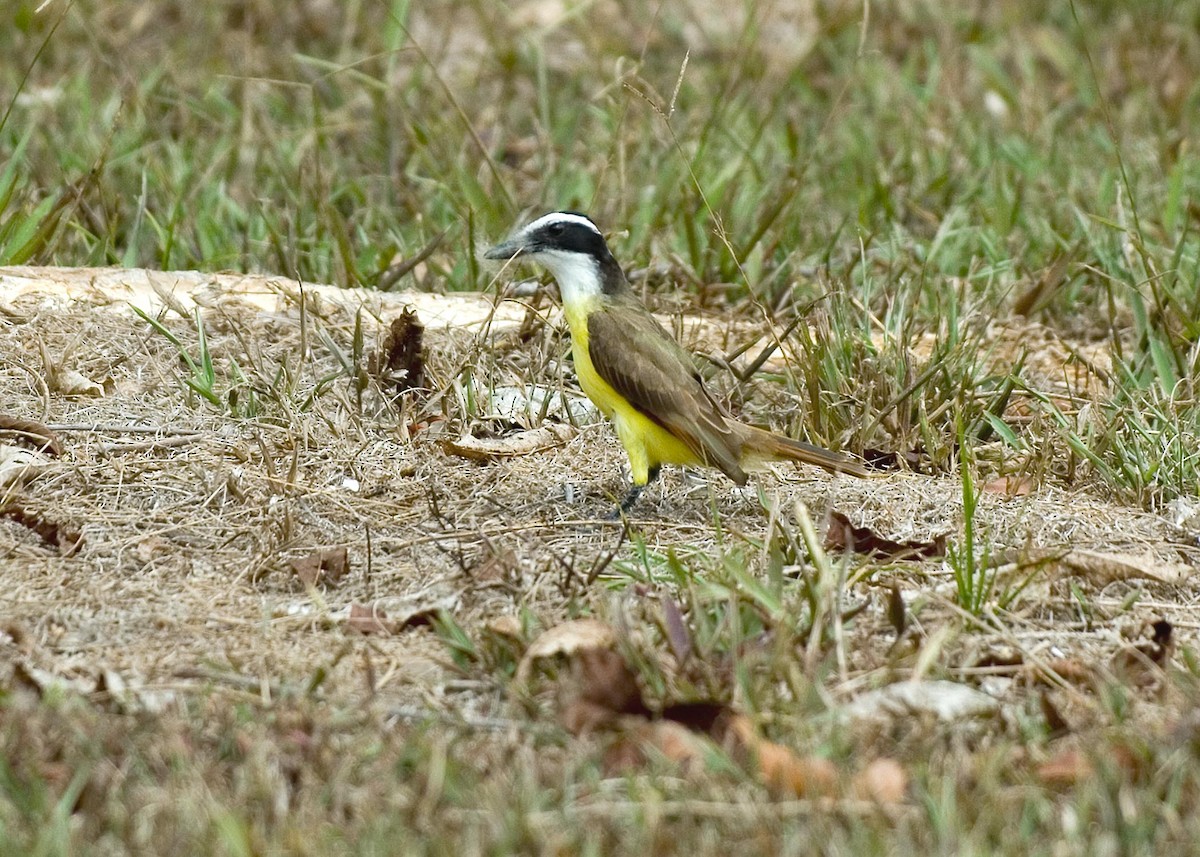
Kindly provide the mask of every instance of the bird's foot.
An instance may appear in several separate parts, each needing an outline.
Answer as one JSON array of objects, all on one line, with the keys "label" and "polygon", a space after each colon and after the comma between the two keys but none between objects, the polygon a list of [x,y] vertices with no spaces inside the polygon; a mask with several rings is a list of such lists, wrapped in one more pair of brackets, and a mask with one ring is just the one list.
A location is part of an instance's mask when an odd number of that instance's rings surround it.
[{"label": "bird's foot", "polygon": [[609,516],[609,520],[619,520],[633,509],[644,490],[658,479],[661,469],[658,464],[649,469],[647,481],[643,484],[634,484],[615,511]]},{"label": "bird's foot", "polygon": [[629,491],[625,497],[614,511],[608,516],[608,520],[620,520],[633,509],[646,486],[644,485],[635,485]]}]

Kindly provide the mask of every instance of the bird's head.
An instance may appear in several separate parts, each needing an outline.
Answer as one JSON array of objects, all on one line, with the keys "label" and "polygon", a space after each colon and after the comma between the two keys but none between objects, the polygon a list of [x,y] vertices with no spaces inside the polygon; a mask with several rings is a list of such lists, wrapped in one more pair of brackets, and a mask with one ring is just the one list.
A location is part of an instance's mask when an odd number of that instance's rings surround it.
[{"label": "bird's head", "polygon": [[491,260],[528,259],[544,266],[556,278],[565,303],[602,293],[610,293],[624,286],[624,275],[612,256],[600,231],[593,221],[585,215],[574,212],[553,212],[537,219],[516,231],[510,238],[486,251],[484,257]]}]

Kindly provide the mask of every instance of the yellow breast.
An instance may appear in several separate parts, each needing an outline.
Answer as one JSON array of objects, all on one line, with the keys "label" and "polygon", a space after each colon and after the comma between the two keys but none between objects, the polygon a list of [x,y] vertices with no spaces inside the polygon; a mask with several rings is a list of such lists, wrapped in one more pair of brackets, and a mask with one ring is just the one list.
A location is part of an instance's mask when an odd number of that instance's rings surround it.
[{"label": "yellow breast", "polygon": [[[592,311],[603,311],[597,309],[599,301],[595,300],[583,306],[577,304],[564,308],[572,338],[572,349],[576,374],[583,390],[597,407],[612,420],[620,440],[629,457],[634,484],[646,484],[649,469],[663,463],[693,465],[702,464],[701,459],[682,441],[634,407],[598,374],[590,358],[587,316]],[[631,354],[629,359],[637,361],[637,354]]]}]

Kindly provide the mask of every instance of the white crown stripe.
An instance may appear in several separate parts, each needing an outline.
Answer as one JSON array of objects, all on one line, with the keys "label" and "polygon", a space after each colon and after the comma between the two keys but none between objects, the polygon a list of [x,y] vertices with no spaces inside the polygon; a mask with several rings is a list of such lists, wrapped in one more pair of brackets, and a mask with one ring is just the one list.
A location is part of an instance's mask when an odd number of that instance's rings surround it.
[{"label": "white crown stripe", "polygon": [[525,233],[530,233],[553,222],[571,223],[585,226],[597,234],[601,234],[597,226],[586,216],[564,212],[552,212],[541,217],[524,227],[520,232]]}]

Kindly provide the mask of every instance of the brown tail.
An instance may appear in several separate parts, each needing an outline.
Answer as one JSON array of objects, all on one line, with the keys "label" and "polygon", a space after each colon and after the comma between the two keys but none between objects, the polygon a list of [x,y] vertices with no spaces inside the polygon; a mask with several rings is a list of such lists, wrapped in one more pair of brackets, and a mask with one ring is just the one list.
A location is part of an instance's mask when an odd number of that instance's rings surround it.
[{"label": "brown tail", "polygon": [[833,472],[846,473],[863,479],[873,475],[860,462],[847,456],[777,434],[750,426],[742,426],[748,430],[743,442],[742,466],[752,468],[755,462],[782,460],[793,460],[817,466]]}]

